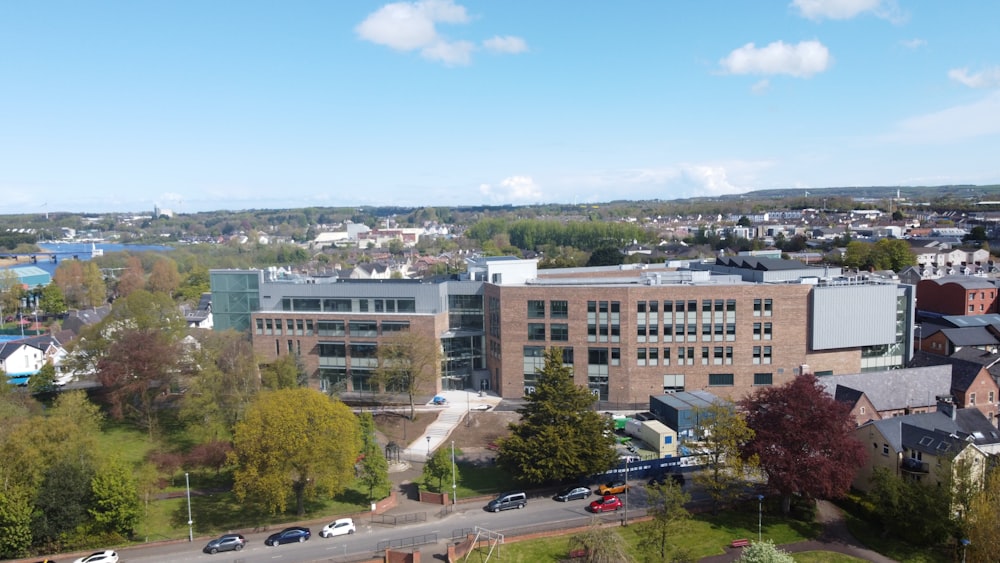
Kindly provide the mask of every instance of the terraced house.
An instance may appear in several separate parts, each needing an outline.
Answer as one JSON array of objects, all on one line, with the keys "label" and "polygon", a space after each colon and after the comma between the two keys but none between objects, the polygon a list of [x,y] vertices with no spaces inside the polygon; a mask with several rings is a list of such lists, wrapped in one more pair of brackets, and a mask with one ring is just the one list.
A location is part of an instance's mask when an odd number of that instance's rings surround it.
[{"label": "terraced house", "polygon": [[266,359],[296,354],[317,388],[337,385],[348,393],[375,392],[371,383],[379,341],[402,329],[433,333],[444,355],[440,378],[426,394],[448,387],[488,389],[510,399],[531,393],[545,348],[559,346],[577,381],[599,397],[602,407],[642,408],[653,394],[707,389],[722,397],[739,398],[757,386],[780,384],[807,370],[822,375],[884,370],[904,366],[912,351],[913,286],[841,275],[840,269],[808,267],[797,261],[744,257],[650,265],[538,270],[536,261],[494,256],[469,261],[466,275],[426,280],[344,280],[296,275],[277,271],[215,270],[211,272],[215,329],[249,330],[256,350]]}]

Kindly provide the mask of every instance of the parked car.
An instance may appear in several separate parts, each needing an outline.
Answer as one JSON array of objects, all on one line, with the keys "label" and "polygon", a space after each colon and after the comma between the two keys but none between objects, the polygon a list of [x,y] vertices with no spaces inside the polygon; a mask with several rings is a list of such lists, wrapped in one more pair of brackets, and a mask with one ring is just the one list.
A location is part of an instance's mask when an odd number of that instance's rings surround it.
[{"label": "parked car", "polygon": [[569,487],[562,490],[554,496],[555,500],[563,502],[578,499],[585,499],[592,495],[592,491],[587,487],[578,485]]},{"label": "parked car", "polygon": [[239,551],[243,549],[247,542],[244,536],[237,534],[226,534],[212,540],[203,548],[203,552],[213,554],[222,551]]},{"label": "parked car", "polygon": [[341,518],[324,526],[320,533],[320,537],[327,538],[347,534],[354,534],[356,530],[355,524],[351,518]]},{"label": "parked car", "polygon": [[610,482],[600,485],[599,492],[602,496],[622,494],[629,488],[629,485],[624,481],[619,480]]},{"label": "parked car", "polygon": [[600,499],[591,502],[589,507],[592,512],[599,513],[610,511],[616,511],[624,506],[621,501],[617,496],[611,495],[607,495]]},{"label": "parked car", "polygon": [[303,527],[290,527],[271,535],[264,541],[265,545],[274,546],[288,543],[301,542],[307,541],[311,537],[311,533],[310,529]]},{"label": "parked car", "polygon": [[499,495],[485,506],[484,509],[491,512],[498,512],[502,510],[513,509],[520,509],[526,507],[527,497],[525,492],[508,492]]},{"label": "parked car", "polygon": [[106,551],[95,552],[89,555],[76,559],[73,563],[118,563],[119,557],[115,551],[109,550],[104,550]]},{"label": "parked car", "polygon": [[648,482],[648,486],[658,486],[663,484],[668,479],[672,480],[676,485],[682,487],[686,481],[685,476],[681,473],[672,473],[668,475],[661,475],[651,478]]}]

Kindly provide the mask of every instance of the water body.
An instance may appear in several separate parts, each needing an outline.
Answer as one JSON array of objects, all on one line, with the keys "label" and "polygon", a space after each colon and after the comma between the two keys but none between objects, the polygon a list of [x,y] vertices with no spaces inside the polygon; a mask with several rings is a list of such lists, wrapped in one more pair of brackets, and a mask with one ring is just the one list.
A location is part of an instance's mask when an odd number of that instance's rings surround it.
[{"label": "water body", "polygon": [[[85,261],[91,259],[92,250],[95,246],[105,254],[113,252],[127,251],[134,253],[149,251],[171,251],[174,247],[158,245],[133,245],[114,243],[98,243],[94,246],[90,243],[39,243],[39,247],[42,251],[58,253],[57,257],[60,262],[65,259],[71,259],[75,256],[78,260]],[[51,261],[48,256],[38,255],[37,263],[24,262],[7,267],[12,268],[35,266],[53,275],[59,264]]]}]

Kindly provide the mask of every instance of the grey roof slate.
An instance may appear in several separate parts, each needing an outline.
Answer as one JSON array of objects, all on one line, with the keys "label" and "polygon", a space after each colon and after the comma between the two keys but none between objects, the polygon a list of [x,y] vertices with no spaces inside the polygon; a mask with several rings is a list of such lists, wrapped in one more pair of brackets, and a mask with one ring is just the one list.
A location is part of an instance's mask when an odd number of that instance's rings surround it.
[{"label": "grey roof slate", "polygon": [[[929,434],[938,431],[953,434],[961,439],[972,437],[972,442],[978,445],[1000,444],[1000,434],[997,430],[979,410],[974,408],[965,409],[956,409],[955,419],[944,412],[921,413],[888,418],[869,422],[861,426],[874,425],[889,442],[894,451],[902,451],[903,447],[911,448],[911,444],[904,441],[903,425],[922,430]],[[906,438],[913,436],[915,431],[907,430]]]},{"label": "grey roof slate", "polygon": [[[878,411],[896,410],[934,405],[936,396],[950,393],[952,377],[952,369],[950,365],[935,365],[930,366],[875,372],[868,372],[857,374],[825,376],[819,378],[819,382],[830,395],[837,398],[839,385],[865,394]],[[842,396],[847,397],[849,392],[843,391]]]},{"label": "grey roof slate", "polygon": [[997,338],[988,330],[984,327],[980,326],[975,327],[953,328],[942,329],[941,331],[948,339],[953,344],[957,346],[987,346],[999,344]]},{"label": "grey roof slate", "polygon": [[951,383],[949,389],[954,389],[965,392],[984,366],[980,363],[970,361],[953,356],[944,356],[923,352],[916,352],[908,365],[913,368],[948,365],[952,367]]}]

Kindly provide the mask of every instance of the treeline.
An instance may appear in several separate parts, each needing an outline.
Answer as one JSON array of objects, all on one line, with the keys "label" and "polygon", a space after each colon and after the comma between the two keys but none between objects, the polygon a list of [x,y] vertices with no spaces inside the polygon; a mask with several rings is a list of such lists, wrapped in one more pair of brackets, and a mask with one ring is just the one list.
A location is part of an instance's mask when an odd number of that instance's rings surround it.
[{"label": "treeline", "polygon": [[574,221],[565,223],[553,220],[538,220],[528,219],[509,222],[502,219],[490,219],[479,220],[465,232],[465,236],[482,244],[502,238],[506,238],[509,245],[520,249],[535,250],[548,246],[571,247],[586,251],[610,247],[618,248],[635,241],[639,243],[648,243],[655,240],[654,234],[645,228],[629,223],[587,222]]},{"label": "treeline", "polygon": [[15,250],[20,245],[33,245],[37,243],[38,239],[37,235],[29,233],[13,232],[0,232],[0,248],[1,248],[11,251]]}]

